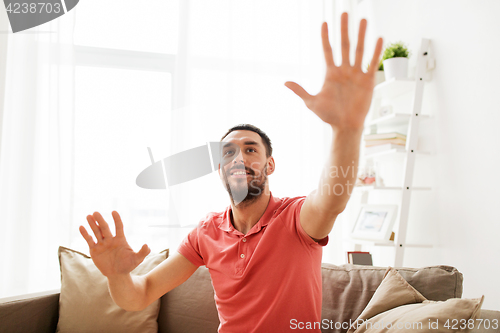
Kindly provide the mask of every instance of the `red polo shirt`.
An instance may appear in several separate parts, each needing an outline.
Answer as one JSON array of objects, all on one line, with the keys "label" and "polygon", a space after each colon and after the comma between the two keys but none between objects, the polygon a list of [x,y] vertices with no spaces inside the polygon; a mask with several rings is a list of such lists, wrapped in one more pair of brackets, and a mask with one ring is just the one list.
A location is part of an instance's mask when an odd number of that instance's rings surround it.
[{"label": "red polo shirt", "polygon": [[[289,332],[301,322],[307,326],[307,322],[320,324],[322,300],[322,280],[321,271],[322,249],[328,242],[328,236],[318,242],[311,239],[303,229],[299,222],[300,211],[306,197],[284,198],[276,198],[271,195],[269,203],[263,215],[246,235],[235,229],[230,221],[231,205],[223,212],[209,214],[185,237],[177,251],[198,267],[204,265],[209,269],[215,293],[215,299],[220,321],[218,333],[253,332]],[[299,331],[322,332],[317,325],[315,330],[297,329]]]}]

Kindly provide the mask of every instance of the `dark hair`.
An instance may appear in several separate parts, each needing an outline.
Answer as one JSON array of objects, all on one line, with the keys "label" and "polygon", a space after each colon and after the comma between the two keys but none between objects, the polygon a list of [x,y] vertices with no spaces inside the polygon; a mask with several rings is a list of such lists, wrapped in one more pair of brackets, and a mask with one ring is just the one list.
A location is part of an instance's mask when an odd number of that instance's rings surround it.
[{"label": "dark hair", "polygon": [[266,157],[268,158],[273,155],[272,154],[272,146],[271,141],[267,135],[262,130],[255,126],[250,124],[241,124],[234,126],[227,131],[221,139],[221,141],[229,134],[234,131],[239,130],[245,130],[252,131],[258,134],[261,138],[265,147],[266,147]]}]

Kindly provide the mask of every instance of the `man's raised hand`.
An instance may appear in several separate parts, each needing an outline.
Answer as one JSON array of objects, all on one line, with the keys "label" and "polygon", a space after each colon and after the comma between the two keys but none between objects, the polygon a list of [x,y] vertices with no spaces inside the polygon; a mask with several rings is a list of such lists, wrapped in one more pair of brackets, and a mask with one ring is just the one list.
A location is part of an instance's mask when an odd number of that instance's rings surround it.
[{"label": "man's raised hand", "polygon": [[327,22],[323,23],[321,32],[323,48],[326,64],[326,75],[324,84],[320,92],[316,95],[310,95],[299,84],[289,81],[284,84],[305,102],[306,106],[325,122],[329,124],[336,130],[362,129],[366,115],[369,111],[375,83],[375,72],[377,71],[383,42],[382,38],[378,38],[368,71],[364,73],[361,68],[364,50],[364,42],[367,23],[365,19],[361,20],[360,25],[354,66],[351,66],[349,59],[348,17],[347,13],[342,13],[341,18],[341,32],[342,64],[337,67],[334,63],[332,50],[329,40]]},{"label": "man's raised hand", "polygon": [[116,235],[113,236],[108,225],[99,212],[96,212],[92,215],[87,215],[87,220],[96,238],[97,243],[94,242],[93,237],[89,235],[84,227],[80,226],[79,230],[82,235],[88,244],[91,257],[97,268],[107,277],[118,275],[127,274],[137,267],[151,251],[145,243],[139,252],[135,253],[125,239],[123,228],[123,224],[119,215],[116,211],[112,211],[112,215],[115,222]]}]

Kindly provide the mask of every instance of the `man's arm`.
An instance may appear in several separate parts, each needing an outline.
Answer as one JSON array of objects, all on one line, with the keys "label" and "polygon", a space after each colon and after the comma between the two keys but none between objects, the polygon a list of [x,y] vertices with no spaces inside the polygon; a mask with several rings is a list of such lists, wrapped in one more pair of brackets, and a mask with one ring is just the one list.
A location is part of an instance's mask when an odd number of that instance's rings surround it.
[{"label": "man's arm", "polygon": [[345,208],[350,196],[350,187],[354,185],[359,159],[359,147],[365,118],[370,106],[375,82],[375,71],[377,70],[383,42],[382,38],[378,39],[368,71],[364,73],[361,67],[364,50],[364,40],[367,23],[365,19],[361,20],[356,51],[355,63],[352,67],[349,60],[349,52],[350,48],[348,34],[347,13],[342,13],[341,21],[342,64],[337,67],[334,62],[332,50],[328,38],[328,28],[326,22],[322,25],[322,41],[326,65],[326,75],[324,84],[321,91],[316,95],[312,96],[296,83],[288,81],[284,84],[305,101],[305,105],[333,129],[333,140],[330,154],[321,176],[318,188],[308,195],[301,209],[300,218],[301,225],[309,236],[316,240],[326,237],[332,229],[336,218]]},{"label": "man's arm", "polygon": [[192,263],[180,253],[177,252],[164,261],[147,274],[144,276],[146,289],[146,307],[166,293],[185,282],[199,267]]},{"label": "man's arm", "polygon": [[333,140],[330,153],[320,179],[318,188],[309,194],[306,198],[301,210],[300,217],[301,224],[308,235],[317,241],[327,236],[331,231],[337,216],[344,210],[350,197],[356,179],[359,156],[359,149],[362,130],[348,130],[333,132]]},{"label": "man's arm", "polygon": [[185,282],[198,268],[182,255],[176,252],[148,273],[142,276],[131,275],[130,273],[124,275],[108,277],[108,285],[112,298],[117,305],[128,311],[141,311],[168,292]]}]

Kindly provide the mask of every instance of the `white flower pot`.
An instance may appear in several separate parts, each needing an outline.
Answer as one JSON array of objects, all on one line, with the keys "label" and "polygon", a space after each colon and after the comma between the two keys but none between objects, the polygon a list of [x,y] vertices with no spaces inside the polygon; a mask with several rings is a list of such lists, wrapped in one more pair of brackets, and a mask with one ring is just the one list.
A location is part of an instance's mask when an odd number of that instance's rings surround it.
[{"label": "white flower pot", "polygon": [[385,81],[385,76],[384,71],[380,70],[378,70],[375,74],[375,85],[377,85]]},{"label": "white flower pot", "polygon": [[408,78],[408,69],[409,59],[405,57],[398,57],[394,58],[387,59],[383,61],[384,71],[386,80],[390,80],[392,78],[401,79]]}]

